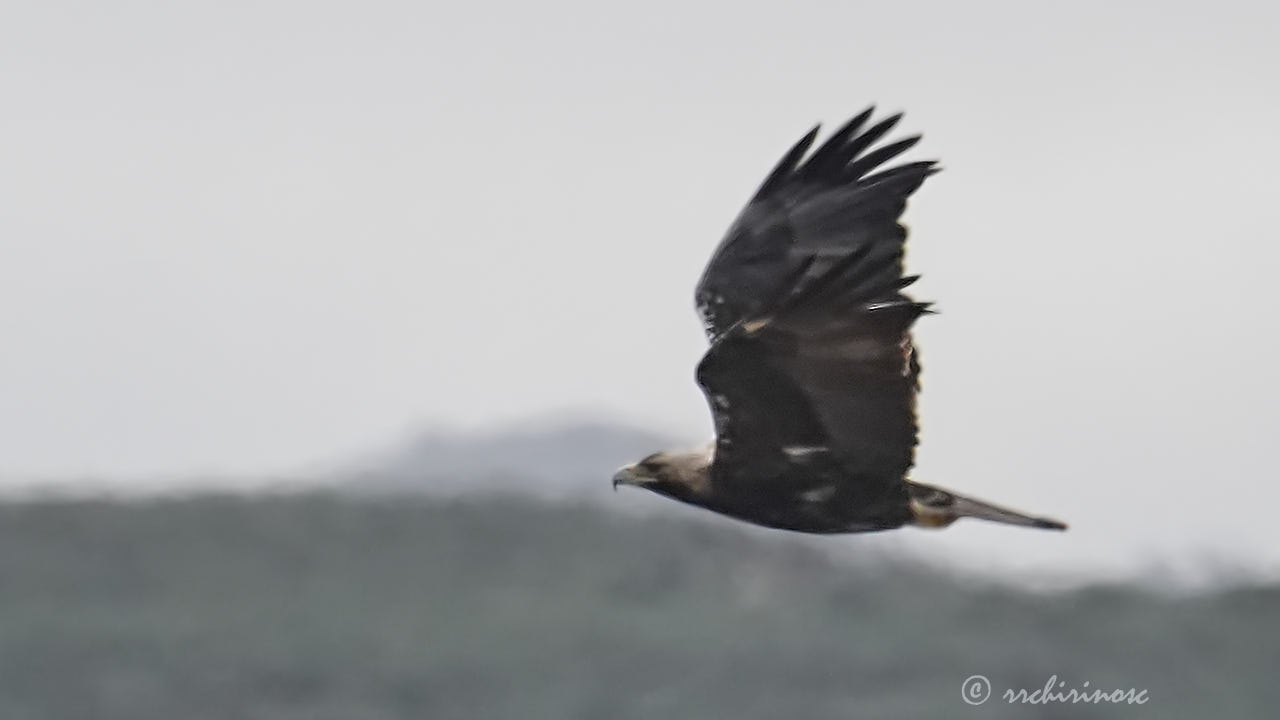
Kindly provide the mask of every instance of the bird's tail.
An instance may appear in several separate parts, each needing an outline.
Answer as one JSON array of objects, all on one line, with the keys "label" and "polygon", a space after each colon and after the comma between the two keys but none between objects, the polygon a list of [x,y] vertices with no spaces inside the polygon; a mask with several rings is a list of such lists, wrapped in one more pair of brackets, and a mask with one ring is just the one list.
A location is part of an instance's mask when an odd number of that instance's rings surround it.
[{"label": "bird's tail", "polygon": [[963,496],[942,488],[909,481],[908,485],[913,519],[912,523],[919,526],[937,528],[946,527],[959,518],[970,517],[996,522],[1034,528],[1061,530],[1067,529],[1067,524],[1058,520],[1026,514]]}]

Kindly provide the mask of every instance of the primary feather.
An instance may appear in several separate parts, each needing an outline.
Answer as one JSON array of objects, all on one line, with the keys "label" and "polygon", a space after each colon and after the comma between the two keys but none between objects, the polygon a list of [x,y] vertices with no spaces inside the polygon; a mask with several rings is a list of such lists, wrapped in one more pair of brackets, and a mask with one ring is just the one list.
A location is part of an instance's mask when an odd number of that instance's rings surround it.
[{"label": "primary feather", "polygon": [[806,158],[820,128],[815,127],[785,154],[732,225],[714,252],[695,290],[695,303],[710,338],[714,339],[742,318],[760,312],[764,303],[803,289],[807,283],[858,248],[869,248],[877,260],[888,260],[880,266],[884,277],[900,276],[905,230],[898,222],[908,198],[937,167],[933,161],[907,163],[872,174],[877,169],[915,144],[920,138],[916,137],[867,151],[899,121],[899,114],[867,127],[873,112],[870,108],[850,120]]}]

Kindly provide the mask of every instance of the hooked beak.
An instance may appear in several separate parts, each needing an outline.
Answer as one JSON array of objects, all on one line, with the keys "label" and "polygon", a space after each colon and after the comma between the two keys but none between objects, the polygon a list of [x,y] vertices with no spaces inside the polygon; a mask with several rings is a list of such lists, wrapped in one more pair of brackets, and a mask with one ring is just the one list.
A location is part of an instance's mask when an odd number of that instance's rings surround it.
[{"label": "hooked beak", "polygon": [[631,464],[618,469],[612,477],[612,484],[615,492],[619,485],[629,485],[636,486],[643,485],[648,479],[638,474],[638,466],[635,464]]}]

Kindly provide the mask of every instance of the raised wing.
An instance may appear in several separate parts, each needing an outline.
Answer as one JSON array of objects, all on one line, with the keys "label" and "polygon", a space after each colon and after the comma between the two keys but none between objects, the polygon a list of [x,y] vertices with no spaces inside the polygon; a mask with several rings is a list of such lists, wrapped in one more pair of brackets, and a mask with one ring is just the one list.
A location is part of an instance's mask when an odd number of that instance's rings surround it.
[{"label": "raised wing", "polygon": [[[805,160],[819,128],[815,127],[787,152],[737,218],[710,259],[695,292],[695,303],[709,337],[714,340],[743,318],[759,315],[765,301],[776,298],[781,291],[799,291],[855,250],[870,246],[886,281],[900,275],[905,229],[898,223],[907,199],[936,168],[933,161],[908,163],[877,172],[873,171],[919,142],[919,135],[870,150],[902,117],[896,114],[868,127],[873,110],[869,108],[844,125]],[[806,273],[796,281],[796,272],[807,268]]]},{"label": "raised wing", "polygon": [[[711,478],[718,492],[775,496],[816,486],[830,486],[852,500],[870,502],[892,492],[905,492],[903,480],[912,463],[916,441],[915,402],[919,365],[909,333],[912,323],[928,306],[905,297],[900,291],[917,278],[896,275],[896,257],[877,254],[872,243],[855,250],[796,293],[784,290],[785,300],[757,316],[742,320],[720,335],[700,364],[697,376],[711,407],[718,437]],[[793,275],[808,276],[810,267],[801,267]]]}]

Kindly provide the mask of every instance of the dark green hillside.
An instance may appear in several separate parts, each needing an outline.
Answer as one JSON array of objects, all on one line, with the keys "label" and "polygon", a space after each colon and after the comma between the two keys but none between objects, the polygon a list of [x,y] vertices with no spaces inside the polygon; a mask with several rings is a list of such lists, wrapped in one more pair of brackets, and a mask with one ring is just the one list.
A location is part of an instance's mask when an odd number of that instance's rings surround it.
[{"label": "dark green hillside", "polygon": [[[781,534],[744,533],[727,526],[622,517],[588,508],[509,498],[351,500],[305,495],[252,500],[216,497],[144,503],[46,502],[0,505],[0,717],[9,720],[77,718],[109,720],[476,718],[753,718],[972,717],[1263,718],[1280,708],[1280,588],[1258,588],[1179,600],[1120,586],[1046,596],[958,584],[921,569],[880,562],[856,569],[835,566]],[[997,696],[1005,687],[1037,689],[1054,673],[1071,686],[1148,689],[1146,706],[1010,706]],[[989,676],[997,695],[976,709],[961,701],[960,683],[973,673]]]}]

